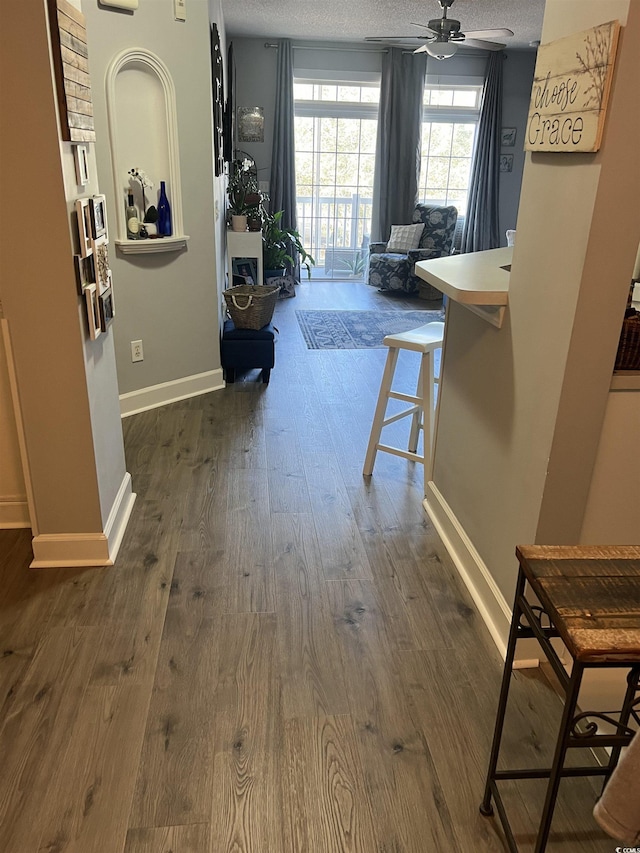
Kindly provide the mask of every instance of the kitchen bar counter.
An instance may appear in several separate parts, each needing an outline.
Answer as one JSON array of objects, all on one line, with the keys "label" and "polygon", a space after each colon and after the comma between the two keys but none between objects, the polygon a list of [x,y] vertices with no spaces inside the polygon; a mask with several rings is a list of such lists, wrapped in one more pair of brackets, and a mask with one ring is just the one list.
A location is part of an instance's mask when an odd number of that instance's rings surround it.
[{"label": "kitchen bar counter", "polygon": [[454,301],[459,303],[499,328],[502,323],[505,308],[508,304],[509,270],[503,268],[511,265],[513,249],[509,247],[478,252],[455,255],[418,262],[415,266],[416,274]]}]

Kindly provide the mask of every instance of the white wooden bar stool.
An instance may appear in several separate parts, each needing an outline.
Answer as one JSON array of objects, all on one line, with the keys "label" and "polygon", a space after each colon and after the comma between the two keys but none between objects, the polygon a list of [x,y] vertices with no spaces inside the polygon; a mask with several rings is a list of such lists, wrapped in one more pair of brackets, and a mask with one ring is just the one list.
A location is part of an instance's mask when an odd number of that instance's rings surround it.
[{"label": "white wooden bar stool", "polygon": [[[427,482],[430,475],[430,464],[435,421],[434,384],[439,381],[434,374],[433,352],[443,345],[444,322],[433,322],[409,331],[385,336],[383,343],[389,348],[363,468],[363,476],[370,476],[373,472],[377,451],[382,451],[424,464],[425,495]],[[392,384],[400,348],[421,353],[421,363],[415,396],[393,391]],[[382,428],[407,416],[412,416],[408,447],[408,451],[380,443]],[[391,397],[411,404],[409,408],[385,419],[388,402]],[[419,433],[422,428],[424,455],[417,454]],[[426,409],[428,417],[424,415]]]}]

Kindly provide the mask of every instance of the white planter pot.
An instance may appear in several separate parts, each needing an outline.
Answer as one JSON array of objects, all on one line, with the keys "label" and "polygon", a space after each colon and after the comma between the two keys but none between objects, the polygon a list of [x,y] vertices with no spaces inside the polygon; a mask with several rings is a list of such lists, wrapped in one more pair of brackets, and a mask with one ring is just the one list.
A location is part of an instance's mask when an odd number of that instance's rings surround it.
[{"label": "white planter pot", "polygon": [[232,231],[242,232],[247,230],[247,215],[231,215],[232,225]]}]

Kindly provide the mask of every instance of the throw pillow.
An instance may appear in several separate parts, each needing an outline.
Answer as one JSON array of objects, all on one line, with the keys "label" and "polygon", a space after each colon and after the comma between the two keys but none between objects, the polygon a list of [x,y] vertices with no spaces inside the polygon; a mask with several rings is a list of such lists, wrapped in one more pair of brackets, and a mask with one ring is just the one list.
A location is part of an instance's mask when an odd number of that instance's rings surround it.
[{"label": "throw pillow", "polygon": [[404,253],[418,248],[420,240],[424,227],[423,223],[408,225],[392,225],[390,238],[385,251],[392,252]]}]

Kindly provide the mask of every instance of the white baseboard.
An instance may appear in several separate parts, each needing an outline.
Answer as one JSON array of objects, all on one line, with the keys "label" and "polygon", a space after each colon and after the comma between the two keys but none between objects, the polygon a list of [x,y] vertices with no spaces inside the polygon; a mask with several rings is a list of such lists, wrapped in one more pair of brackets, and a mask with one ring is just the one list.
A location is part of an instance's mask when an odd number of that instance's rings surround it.
[{"label": "white baseboard", "polygon": [[8,496],[0,497],[0,529],[21,528],[29,528],[31,524],[28,504],[26,496],[13,496]]},{"label": "white baseboard", "polygon": [[33,568],[83,567],[95,566],[109,566],[114,564],[109,554],[109,544],[105,533],[94,533],[78,534],[68,533],[66,534],[39,534],[33,538],[32,543],[34,558],[30,565]]},{"label": "white baseboard", "polygon": [[111,559],[114,564],[136,499],[136,494],[132,492],[132,481],[130,473],[126,471],[105,526],[105,531],[109,544],[109,554]]},{"label": "white baseboard", "polygon": [[87,533],[39,534],[32,539],[34,558],[30,565],[35,568],[84,567],[109,566],[114,564],[136,496],[131,490],[131,475],[127,472],[124,477],[105,526],[105,531],[100,533]]},{"label": "white baseboard", "polygon": [[[506,657],[506,649],[510,627],[512,611],[484,562],[460,523],[433,481],[429,481],[427,488],[427,492],[423,505],[454,563],[455,567],[468,590],[503,659]],[[528,641],[523,640],[518,643],[517,659],[514,663],[514,668],[522,668],[538,666],[539,661],[538,657],[530,657],[532,647]]]},{"label": "white baseboard", "polygon": [[147,387],[120,395],[121,417],[126,417],[195,396],[196,396],[225,388],[222,368]]}]

